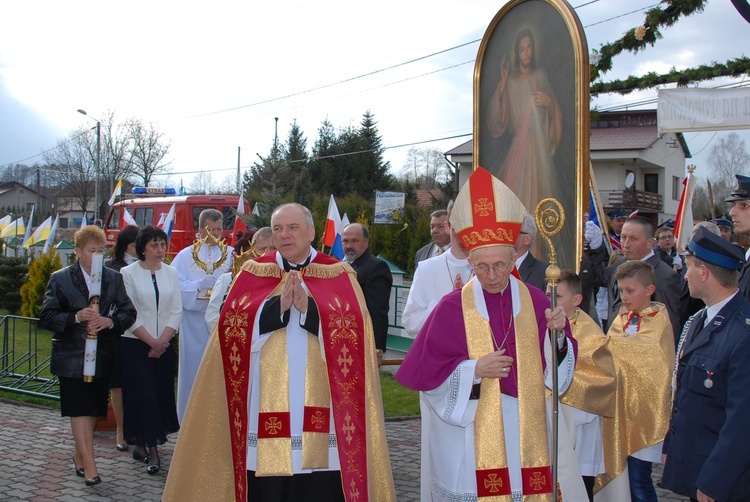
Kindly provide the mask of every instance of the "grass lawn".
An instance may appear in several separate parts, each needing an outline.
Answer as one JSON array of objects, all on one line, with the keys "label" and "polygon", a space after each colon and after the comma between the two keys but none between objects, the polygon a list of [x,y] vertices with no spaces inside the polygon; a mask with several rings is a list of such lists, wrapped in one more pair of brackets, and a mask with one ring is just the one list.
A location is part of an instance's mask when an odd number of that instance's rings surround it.
[{"label": "grass lawn", "polygon": [[[27,373],[39,363],[50,356],[52,333],[45,330],[37,329],[36,323],[20,319],[14,319],[6,318],[8,332],[7,346],[0,346],[0,356],[8,349],[13,349],[6,358],[0,357],[1,366],[17,364],[14,373]],[[387,372],[381,372],[380,377],[385,417],[419,416],[419,393],[404,387],[394,379],[393,375]],[[59,402],[0,390],[0,397],[13,400],[55,406],[59,406]],[[37,375],[43,378],[51,377],[48,367]],[[3,336],[5,332],[4,326],[0,325],[0,341],[4,341]],[[28,355],[36,353],[36,359]]]},{"label": "grass lawn", "polygon": [[380,376],[383,401],[384,413],[386,417],[419,416],[420,413],[418,392],[407,388],[403,386],[394,379],[393,375],[387,372],[381,372]]}]

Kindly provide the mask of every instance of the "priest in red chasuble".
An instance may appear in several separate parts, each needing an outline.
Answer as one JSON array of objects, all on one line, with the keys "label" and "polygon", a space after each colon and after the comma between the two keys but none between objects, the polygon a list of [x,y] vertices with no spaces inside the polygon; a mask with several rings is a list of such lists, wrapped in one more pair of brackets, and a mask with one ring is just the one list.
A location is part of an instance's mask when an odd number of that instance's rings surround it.
[{"label": "priest in red chasuble", "polygon": [[[550,312],[550,303],[545,293],[516,279],[511,273],[516,258],[514,248],[526,210],[510,189],[484,169],[477,168],[457,197],[449,220],[467,251],[476,276],[462,288],[447,294],[428,317],[396,376],[403,385],[419,391],[422,419],[422,501],[478,500],[483,501],[556,501],[557,489],[552,486],[547,389],[552,382],[551,350],[558,350],[560,392],[565,391],[572,379],[575,365],[576,345],[562,307]],[[569,439],[561,422],[560,431],[559,486],[564,501],[588,501]],[[550,343],[547,328],[563,330],[553,348]]]},{"label": "priest in red chasuble", "polygon": [[274,211],[271,222],[276,252],[246,263],[231,287],[203,359],[181,429],[164,494],[164,500],[275,501],[394,501],[395,497],[386,439],[372,325],[354,272],[349,265],[317,252],[310,245],[316,233],[309,210],[298,204],[284,204]]}]

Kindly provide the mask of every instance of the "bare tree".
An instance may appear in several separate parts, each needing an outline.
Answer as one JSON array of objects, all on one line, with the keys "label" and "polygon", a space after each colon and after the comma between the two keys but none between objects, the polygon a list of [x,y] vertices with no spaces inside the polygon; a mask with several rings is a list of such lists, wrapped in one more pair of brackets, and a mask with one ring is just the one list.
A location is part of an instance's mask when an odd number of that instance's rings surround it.
[{"label": "bare tree", "polygon": [[715,203],[722,201],[729,195],[735,183],[735,174],[745,174],[750,166],[750,155],[747,150],[745,142],[737,133],[733,132],[721,139],[711,147],[709,160],[710,172],[709,178],[712,183],[712,190]]},{"label": "bare tree", "polygon": [[101,154],[100,179],[108,182],[108,189],[103,189],[103,200],[107,200],[108,195],[112,193],[116,180],[130,178],[133,174],[133,141],[126,125],[115,123],[114,112],[110,111],[101,121]]},{"label": "bare tree", "polygon": [[439,184],[446,182],[449,171],[449,166],[442,152],[436,149],[424,148],[411,148],[407,154],[407,158],[401,172],[404,179],[416,183],[418,187],[429,189],[438,188]]},{"label": "bare tree", "polygon": [[56,148],[44,154],[45,161],[48,165],[46,172],[61,188],[60,195],[75,201],[84,212],[88,209],[88,205],[93,197],[96,172],[96,134],[94,130],[87,128],[81,128],[70,133],[68,138],[58,141]]},{"label": "bare tree", "polygon": [[169,172],[169,165],[164,160],[169,151],[171,143],[162,132],[158,131],[152,124],[145,124],[139,119],[132,118],[127,121],[127,126],[132,144],[133,175],[142,180],[144,186],[148,187],[153,176]]},{"label": "bare tree", "polygon": [[189,192],[193,194],[208,194],[213,192],[213,185],[210,172],[203,171],[198,174],[194,176],[189,185]]}]

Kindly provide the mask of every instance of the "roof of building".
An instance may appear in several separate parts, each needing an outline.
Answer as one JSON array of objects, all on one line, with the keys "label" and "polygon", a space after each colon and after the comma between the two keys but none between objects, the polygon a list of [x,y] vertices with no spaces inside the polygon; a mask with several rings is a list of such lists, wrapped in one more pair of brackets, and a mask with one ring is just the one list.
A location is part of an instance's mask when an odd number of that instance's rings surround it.
[{"label": "roof of building", "polygon": [[433,207],[437,201],[441,201],[443,198],[443,192],[439,189],[417,189],[415,190],[417,201],[417,206],[424,207]]},{"label": "roof of building", "polygon": [[456,155],[473,154],[473,140],[471,139],[464,143],[446,152],[445,151],[445,155]]}]

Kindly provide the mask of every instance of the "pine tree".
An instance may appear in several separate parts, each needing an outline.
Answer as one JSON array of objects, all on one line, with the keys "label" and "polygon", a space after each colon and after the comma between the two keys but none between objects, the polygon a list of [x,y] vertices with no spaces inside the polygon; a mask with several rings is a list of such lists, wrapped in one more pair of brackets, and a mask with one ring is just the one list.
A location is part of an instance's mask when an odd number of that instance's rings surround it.
[{"label": "pine tree", "polygon": [[10,257],[0,256],[0,308],[6,309],[12,315],[18,314],[21,304],[21,296],[19,292],[28,272],[28,267],[26,263],[27,258],[25,256],[19,257]]},{"label": "pine tree", "polygon": [[51,249],[48,253],[42,254],[40,258],[32,260],[28,270],[28,280],[20,289],[20,293],[22,301],[21,306],[21,315],[28,317],[38,317],[41,307],[45,290],[50,277],[53,272],[62,268],[61,260],[56,251]]}]

